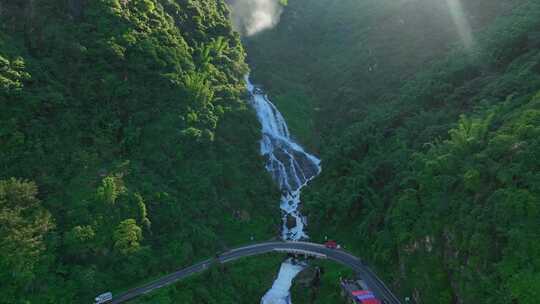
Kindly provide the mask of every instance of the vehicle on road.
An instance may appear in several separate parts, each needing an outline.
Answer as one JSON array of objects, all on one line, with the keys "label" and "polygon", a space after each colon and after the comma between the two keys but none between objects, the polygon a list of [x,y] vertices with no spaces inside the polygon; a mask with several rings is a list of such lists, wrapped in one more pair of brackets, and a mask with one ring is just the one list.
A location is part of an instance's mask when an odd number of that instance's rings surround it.
[{"label": "vehicle on road", "polygon": [[[391,292],[377,276],[358,258],[343,250],[339,250],[340,246],[335,241],[331,241],[328,245],[305,242],[289,241],[285,242],[275,241],[249,245],[229,250],[221,254],[215,259],[209,259],[167,275],[138,287],[134,288],[114,297],[112,301],[98,302],[95,304],[108,303],[113,303],[120,304],[163,287],[167,286],[194,274],[199,273],[205,270],[203,264],[219,263],[224,264],[238,259],[243,257],[260,255],[272,252],[282,253],[297,254],[312,256],[316,258],[327,259],[341,263],[351,268],[365,284],[359,283],[359,279],[347,280],[340,280],[344,291],[342,295],[347,297],[353,304],[363,303],[374,304],[401,304],[400,300],[391,293]],[[376,301],[367,294],[365,300],[372,300],[367,302],[358,302],[353,299],[352,291],[365,290],[373,293]]]},{"label": "vehicle on road", "polygon": [[339,249],[339,246],[336,241],[332,240],[329,240],[324,243],[325,247],[329,248],[330,249]]},{"label": "vehicle on road", "polygon": [[95,304],[100,304],[107,303],[111,301],[113,297],[111,292],[108,292],[101,294],[96,297],[95,300]]},{"label": "vehicle on road", "polygon": [[372,292],[368,290],[356,290],[351,292],[354,300],[357,301],[354,303],[363,304],[381,304],[380,300],[376,298]]},{"label": "vehicle on road", "polygon": [[385,303],[380,301],[362,279],[344,279],[340,277],[340,285],[342,289],[342,295],[346,296],[351,304],[381,304]]}]

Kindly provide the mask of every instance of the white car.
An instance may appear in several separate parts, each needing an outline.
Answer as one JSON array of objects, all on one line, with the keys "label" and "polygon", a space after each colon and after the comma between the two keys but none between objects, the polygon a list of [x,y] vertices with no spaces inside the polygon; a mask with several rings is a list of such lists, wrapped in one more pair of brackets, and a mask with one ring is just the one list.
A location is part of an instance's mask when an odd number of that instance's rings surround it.
[{"label": "white car", "polygon": [[99,304],[106,303],[112,300],[112,294],[111,292],[108,292],[101,294],[96,297],[95,300],[95,304]]}]

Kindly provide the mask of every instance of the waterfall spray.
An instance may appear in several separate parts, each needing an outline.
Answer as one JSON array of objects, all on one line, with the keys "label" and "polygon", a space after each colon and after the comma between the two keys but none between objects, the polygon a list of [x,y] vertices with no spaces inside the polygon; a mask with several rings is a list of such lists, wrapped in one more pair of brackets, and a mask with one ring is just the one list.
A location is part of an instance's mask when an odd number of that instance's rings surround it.
[{"label": "waterfall spray", "polygon": [[231,15],[233,24],[236,30],[242,34],[242,35],[249,36],[253,35],[261,31],[274,27],[278,24],[283,8],[282,1],[276,0],[228,0],[231,8]]}]

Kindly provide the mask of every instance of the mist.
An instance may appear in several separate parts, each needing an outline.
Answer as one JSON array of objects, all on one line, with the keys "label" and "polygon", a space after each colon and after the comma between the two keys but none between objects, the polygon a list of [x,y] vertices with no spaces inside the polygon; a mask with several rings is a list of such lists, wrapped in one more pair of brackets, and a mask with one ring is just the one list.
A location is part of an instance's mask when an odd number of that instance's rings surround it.
[{"label": "mist", "polygon": [[229,0],[231,11],[231,16],[235,29],[244,36],[250,36],[271,28],[278,24],[283,8],[279,0]]}]

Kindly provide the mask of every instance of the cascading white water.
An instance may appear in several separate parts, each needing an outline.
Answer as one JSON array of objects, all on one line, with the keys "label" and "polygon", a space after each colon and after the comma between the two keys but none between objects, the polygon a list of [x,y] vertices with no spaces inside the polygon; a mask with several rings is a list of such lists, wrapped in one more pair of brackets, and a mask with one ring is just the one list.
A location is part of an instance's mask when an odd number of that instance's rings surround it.
[{"label": "cascading white water", "polygon": [[[261,153],[267,158],[266,169],[270,172],[282,191],[280,206],[283,215],[282,220],[282,239],[287,240],[292,240],[296,241],[309,238],[304,231],[305,219],[299,211],[301,188],[321,172],[320,160],[307,152],[291,138],[288,128],[282,115],[263,92],[255,87],[246,75],[246,81],[248,89],[252,96],[251,103],[255,110],[262,126]],[[295,276],[303,269],[304,265],[295,263],[290,258],[282,263],[278,276],[272,287],[261,299],[261,304],[291,304],[289,289]]]}]

